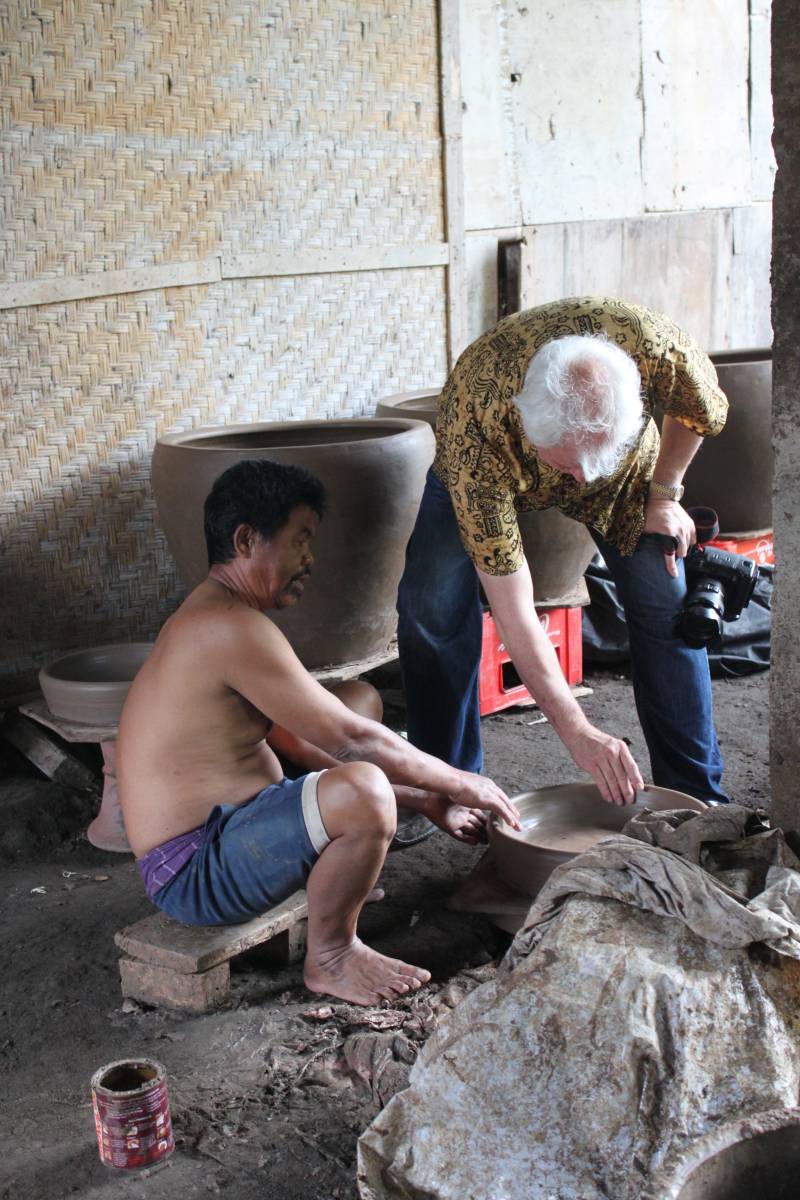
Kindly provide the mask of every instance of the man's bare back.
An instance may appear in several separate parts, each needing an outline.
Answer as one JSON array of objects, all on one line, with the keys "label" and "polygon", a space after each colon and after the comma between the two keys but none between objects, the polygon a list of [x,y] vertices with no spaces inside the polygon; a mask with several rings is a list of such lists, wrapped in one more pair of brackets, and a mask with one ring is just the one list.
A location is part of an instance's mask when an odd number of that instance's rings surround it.
[{"label": "man's bare back", "polygon": [[[138,857],[171,838],[202,825],[216,803],[240,804],[283,776],[278,760],[264,739],[271,721],[231,687],[227,677],[231,667],[230,642],[235,641],[241,604],[219,583],[209,578],[197,587],[162,629],[150,655],[132,685],[121,722],[118,743],[118,782],[124,805],[126,828],[132,849]],[[264,614],[251,614],[267,624],[273,625]]]}]

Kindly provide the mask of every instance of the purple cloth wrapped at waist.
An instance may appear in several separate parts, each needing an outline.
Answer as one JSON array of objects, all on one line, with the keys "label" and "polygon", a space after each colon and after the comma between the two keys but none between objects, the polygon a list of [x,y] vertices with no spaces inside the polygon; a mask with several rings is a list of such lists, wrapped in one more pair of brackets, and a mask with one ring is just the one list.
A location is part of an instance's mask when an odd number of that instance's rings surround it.
[{"label": "purple cloth wrapped at waist", "polygon": [[202,843],[205,832],[205,824],[179,835],[153,848],[138,860],[138,865],[148,898],[152,900],[157,892],[166,884],[171,881],[188,862]]}]

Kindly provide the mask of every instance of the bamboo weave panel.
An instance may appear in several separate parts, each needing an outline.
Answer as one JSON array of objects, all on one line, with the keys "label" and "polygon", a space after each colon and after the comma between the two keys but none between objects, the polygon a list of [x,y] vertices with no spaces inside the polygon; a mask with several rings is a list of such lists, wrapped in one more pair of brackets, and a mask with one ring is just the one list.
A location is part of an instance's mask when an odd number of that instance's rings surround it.
[{"label": "bamboo weave panel", "polygon": [[[262,0],[0,0],[0,205],[0,280],[16,281],[188,261],[218,255],[442,241],[443,227],[435,3]],[[382,394],[440,383],[446,368],[444,270],[435,268],[315,277],[237,280],[0,312],[3,395],[0,416],[0,570],[0,700],[32,687],[37,667],[73,646],[152,636],[181,596],[175,569],[156,524],[148,477],[152,447],[160,433],[207,424],[364,414]]]}]

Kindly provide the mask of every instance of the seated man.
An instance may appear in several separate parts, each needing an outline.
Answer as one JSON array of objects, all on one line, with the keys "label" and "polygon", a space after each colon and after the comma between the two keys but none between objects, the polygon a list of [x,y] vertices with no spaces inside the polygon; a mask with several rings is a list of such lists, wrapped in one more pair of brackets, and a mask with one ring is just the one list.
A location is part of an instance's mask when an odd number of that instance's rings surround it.
[{"label": "seated man", "polygon": [[[130,690],[121,719],[117,748],[119,794],[127,832],[151,900],[171,917],[190,924],[235,924],[259,915],[304,885],[309,898],[308,949],[304,970],[306,987],[364,1005],[417,989],[430,977],[426,970],[384,956],[363,945],[355,934],[359,912],[378,876],[397,823],[394,784],[404,787],[403,800],[455,835],[469,837],[478,829],[481,813],[494,813],[518,829],[518,813],[491,780],[453,768],[418,750],[381,725],[350,710],[306,673],[287,641],[263,610],[296,604],[312,567],[311,542],[324,509],[323,485],[305,471],[264,461],[245,461],[225,471],[215,483],[204,507],[210,573],[166,623]],[[273,722],[325,756],[319,769],[292,782],[286,779],[264,737]]]}]

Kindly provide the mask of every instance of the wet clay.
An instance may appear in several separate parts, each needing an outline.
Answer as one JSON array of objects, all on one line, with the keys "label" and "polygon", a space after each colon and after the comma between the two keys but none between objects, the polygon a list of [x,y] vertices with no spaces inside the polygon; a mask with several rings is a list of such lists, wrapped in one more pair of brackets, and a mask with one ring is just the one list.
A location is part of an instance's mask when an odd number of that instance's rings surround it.
[{"label": "wet clay", "polygon": [[367,418],[341,421],[281,422],[202,429],[160,438],[153,455],[152,480],[160,522],[184,583],[191,589],[206,577],[207,561],[203,529],[203,503],[215,479],[230,465],[248,459],[263,459],[306,468],[321,480],[328,494],[328,510],[312,545],[315,562],[302,601],[295,607],[271,615],[288,638],[306,668],[317,669],[361,661],[386,652],[396,632],[396,592],[402,571],[406,545],[414,524],[435,440],[427,423],[406,419],[376,420]]},{"label": "wet clay", "polygon": [[520,813],[522,830],[518,832],[493,818],[489,826],[489,838],[494,854],[497,873],[501,880],[531,896],[536,895],[553,870],[611,834],[620,831],[630,818],[648,808],[655,811],[678,808],[702,811],[705,807],[700,801],[677,791],[652,786],[646,788],[635,805],[619,806],[605,803],[594,784],[565,784],[517,795],[512,799]]},{"label": "wet clay", "polygon": [[[582,576],[595,551],[594,543],[583,525],[567,517],[555,508],[538,511],[521,512],[517,515],[526,558],[534,573],[534,585],[537,603],[550,605],[559,603],[580,604],[589,601]],[[395,414],[426,421],[435,429],[439,391],[430,389],[387,396],[376,406],[376,417],[383,418]]]},{"label": "wet clay", "polygon": [[65,720],[101,726],[117,725],[130,684],[151,650],[151,643],[120,643],[87,648],[61,657],[41,670],[39,676],[40,686],[52,714]]}]

